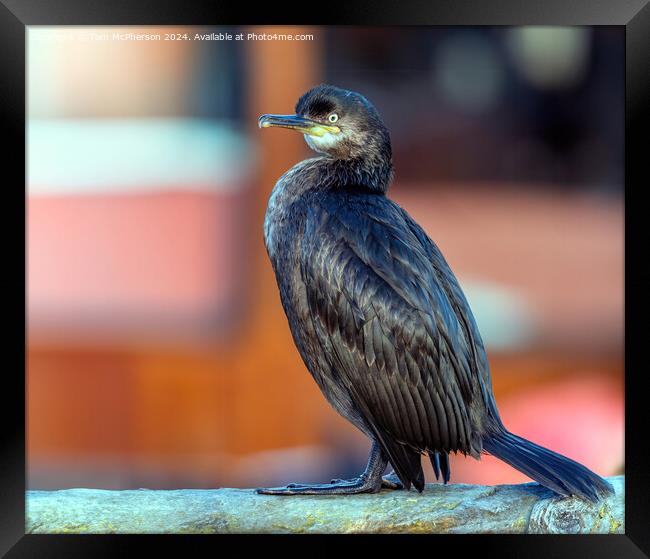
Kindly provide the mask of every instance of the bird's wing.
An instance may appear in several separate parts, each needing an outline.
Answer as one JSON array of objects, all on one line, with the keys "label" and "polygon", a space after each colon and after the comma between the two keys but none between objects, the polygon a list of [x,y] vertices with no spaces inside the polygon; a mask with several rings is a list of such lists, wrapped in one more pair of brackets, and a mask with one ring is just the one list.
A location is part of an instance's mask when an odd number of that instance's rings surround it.
[{"label": "bird's wing", "polygon": [[366,195],[322,195],[309,208],[301,247],[300,262],[310,313],[326,354],[364,419],[383,444],[399,475],[396,442],[417,452],[427,450],[473,452],[470,407],[480,393],[471,341],[466,334],[441,277],[432,264],[427,248],[410,227],[401,208],[382,196]]},{"label": "bird's wing", "polygon": [[428,258],[452,307],[464,334],[468,349],[471,354],[469,361],[472,368],[472,377],[478,377],[483,401],[490,415],[497,423],[501,422],[492,392],[492,384],[489,364],[485,348],[477,325],[465,296],[455,276],[438,247],[428,236],[419,224],[404,210],[398,205],[398,209],[412,233],[416,236]]}]

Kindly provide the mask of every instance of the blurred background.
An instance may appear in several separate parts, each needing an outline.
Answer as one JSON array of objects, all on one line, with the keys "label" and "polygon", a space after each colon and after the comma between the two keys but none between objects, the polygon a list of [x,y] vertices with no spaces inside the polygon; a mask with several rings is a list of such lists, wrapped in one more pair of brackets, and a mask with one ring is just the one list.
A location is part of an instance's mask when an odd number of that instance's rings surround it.
[{"label": "blurred background", "polygon": [[[249,487],[352,477],[364,468],[369,442],[327,405],[295,350],[262,241],[262,221],[268,196],[279,175],[310,153],[301,136],[286,130],[257,130],[257,117],[263,113],[290,113],[299,95],[322,81],[362,92],[377,106],[392,134],[396,178],[389,195],[409,211],[439,245],[466,292],[488,349],[497,403],[509,429],[575,459],[605,476],[623,472],[623,197],[624,33],[617,27],[333,28],[64,28],[30,27],[28,31],[27,352],[27,414],[28,485],[31,490],[76,487],[122,488]],[[452,483],[517,483],[528,478],[490,456],[477,461],[452,456]],[[196,34],[231,33],[233,40],[192,40]],[[138,34],[160,35],[160,40],[138,40]],[[262,33],[293,36],[264,41]]]}]

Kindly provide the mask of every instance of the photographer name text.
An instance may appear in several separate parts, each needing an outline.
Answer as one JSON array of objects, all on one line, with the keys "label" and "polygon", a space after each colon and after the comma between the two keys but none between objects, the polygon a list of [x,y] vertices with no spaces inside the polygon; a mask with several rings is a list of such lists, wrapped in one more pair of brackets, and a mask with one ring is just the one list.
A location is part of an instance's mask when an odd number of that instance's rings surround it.
[{"label": "photographer name text", "polygon": [[[157,33],[121,31],[105,32],[89,31],[75,32],[66,30],[49,34],[47,38],[62,41],[80,40],[85,41],[125,41],[146,42],[169,41],[314,41],[314,34],[266,33],[241,32],[237,33],[221,32],[196,32],[192,33],[182,32]],[[45,40],[45,37],[38,37]]]}]

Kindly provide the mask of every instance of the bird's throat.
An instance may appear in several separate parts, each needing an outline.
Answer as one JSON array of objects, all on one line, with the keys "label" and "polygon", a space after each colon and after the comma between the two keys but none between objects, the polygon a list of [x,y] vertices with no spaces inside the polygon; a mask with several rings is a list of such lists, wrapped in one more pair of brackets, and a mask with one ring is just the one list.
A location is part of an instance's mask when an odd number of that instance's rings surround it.
[{"label": "bird's throat", "polygon": [[330,160],[329,165],[328,174],[331,178],[333,188],[352,187],[366,189],[371,192],[383,194],[387,192],[393,176],[393,169],[391,159],[379,158],[355,158],[351,159],[340,159]]}]

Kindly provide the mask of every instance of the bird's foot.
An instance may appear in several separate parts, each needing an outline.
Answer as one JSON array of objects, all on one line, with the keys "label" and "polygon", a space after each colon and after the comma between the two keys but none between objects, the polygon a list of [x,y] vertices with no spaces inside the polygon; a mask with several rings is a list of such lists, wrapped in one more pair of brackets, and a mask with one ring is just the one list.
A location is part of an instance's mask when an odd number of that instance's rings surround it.
[{"label": "bird's foot", "polygon": [[382,485],[373,482],[363,475],[356,478],[345,480],[336,479],[327,484],[303,484],[291,483],[284,487],[272,488],[260,488],[256,489],[257,494],[278,495],[337,495],[348,494],[371,493],[378,492]]},{"label": "bird's foot", "polygon": [[383,477],[381,487],[387,489],[396,490],[400,490],[404,489],[404,487],[398,476],[397,476],[394,471],[387,475]]},{"label": "bird's foot", "polygon": [[[387,475],[382,478],[381,488],[384,489],[398,490],[405,489],[399,478],[394,471]],[[350,483],[354,482],[356,478],[350,479],[337,479],[339,478],[331,480],[330,484]]]}]

